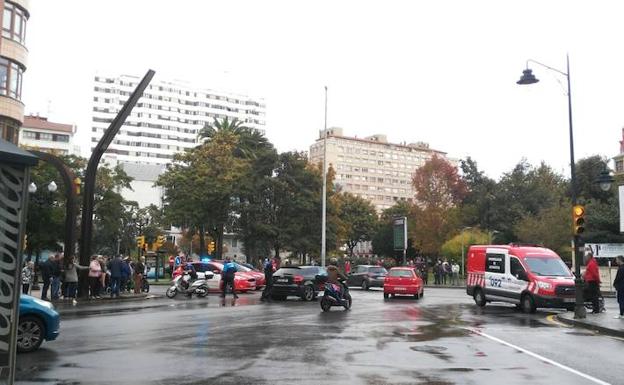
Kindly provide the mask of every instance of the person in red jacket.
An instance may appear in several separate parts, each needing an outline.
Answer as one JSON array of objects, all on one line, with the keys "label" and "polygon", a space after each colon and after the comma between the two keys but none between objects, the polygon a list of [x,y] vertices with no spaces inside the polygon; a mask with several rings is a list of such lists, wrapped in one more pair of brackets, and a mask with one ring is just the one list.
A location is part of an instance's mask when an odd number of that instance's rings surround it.
[{"label": "person in red jacket", "polygon": [[584,275],[584,279],[587,285],[588,300],[591,300],[593,308],[592,314],[596,314],[600,313],[599,297],[600,295],[600,276],[599,271],[598,264],[591,251],[586,254],[586,269]]}]

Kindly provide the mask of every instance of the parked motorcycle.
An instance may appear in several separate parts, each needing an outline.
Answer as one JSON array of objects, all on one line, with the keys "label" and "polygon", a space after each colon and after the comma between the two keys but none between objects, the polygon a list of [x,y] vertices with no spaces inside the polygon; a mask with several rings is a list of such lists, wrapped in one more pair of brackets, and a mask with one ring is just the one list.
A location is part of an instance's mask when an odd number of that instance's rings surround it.
[{"label": "parked motorcycle", "polygon": [[195,294],[199,297],[206,297],[208,293],[208,285],[206,280],[207,279],[212,278],[212,275],[208,276],[208,274],[205,279],[197,279],[193,282],[189,282],[191,278],[189,274],[185,274],[176,277],[172,282],[173,283],[171,287],[167,289],[166,294],[167,298],[174,298],[178,293],[185,294],[189,296]]},{"label": "parked motorcycle", "polygon": [[324,283],[324,294],[321,299],[320,304],[322,311],[327,312],[334,306],[342,306],[347,310],[351,308],[352,304],[352,299],[350,294],[346,285],[335,284],[327,282],[327,276],[322,276],[320,275],[316,277],[317,281]]}]

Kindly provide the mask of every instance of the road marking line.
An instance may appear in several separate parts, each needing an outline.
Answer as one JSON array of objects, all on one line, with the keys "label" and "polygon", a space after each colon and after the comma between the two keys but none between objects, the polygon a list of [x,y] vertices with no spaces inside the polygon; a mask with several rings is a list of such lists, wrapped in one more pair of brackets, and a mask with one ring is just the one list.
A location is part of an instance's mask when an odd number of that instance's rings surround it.
[{"label": "road marking line", "polygon": [[571,328],[572,326],[566,324],[559,321],[555,319],[555,315],[548,315],[546,318],[548,321],[559,326],[567,328]]},{"label": "road marking line", "polygon": [[464,328],[476,334],[512,348],[522,352],[529,355],[542,361],[558,367],[569,372],[577,375],[584,378],[597,384],[604,385],[611,385],[610,383],[606,382],[574,369],[562,364],[520,347],[480,331],[476,329],[470,328]]}]

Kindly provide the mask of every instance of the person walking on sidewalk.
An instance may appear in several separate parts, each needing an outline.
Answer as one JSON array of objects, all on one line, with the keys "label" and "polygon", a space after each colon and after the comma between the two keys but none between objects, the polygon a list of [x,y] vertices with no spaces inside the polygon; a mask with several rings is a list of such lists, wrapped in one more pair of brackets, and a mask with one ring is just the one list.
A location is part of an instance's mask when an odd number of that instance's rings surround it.
[{"label": "person walking on sidewalk", "polygon": [[96,255],[92,255],[89,267],[89,271],[88,275],[90,290],[90,298],[100,298],[100,281],[102,273],[101,265],[98,260]]},{"label": "person walking on sidewalk", "polygon": [[21,274],[22,284],[22,293],[27,295],[30,294],[30,289],[33,282],[34,272],[34,264],[32,261],[28,261],[22,270]]},{"label": "person walking on sidewalk", "polygon": [[222,277],[223,286],[222,289],[222,295],[221,293],[222,298],[225,298],[227,291],[227,287],[231,286],[232,293],[234,298],[238,298],[238,297],[235,291],[235,284],[234,282],[235,278],[235,274],[237,270],[236,266],[231,260],[229,256],[225,257],[225,262],[223,266]]},{"label": "person walking on sidewalk", "polygon": [[616,258],[616,262],[618,266],[617,273],[613,284],[617,292],[617,299],[619,306],[619,315],[613,318],[624,319],[624,257],[620,255]]},{"label": "person walking on sidewalk", "polygon": [[589,300],[591,300],[593,309],[592,314],[596,314],[600,313],[600,305],[599,301],[600,293],[600,283],[601,283],[599,271],[598,264],[591,251],[589,251],[586,256],[586,269],[584,277],[585,281],[587,284],[587,295]]}]

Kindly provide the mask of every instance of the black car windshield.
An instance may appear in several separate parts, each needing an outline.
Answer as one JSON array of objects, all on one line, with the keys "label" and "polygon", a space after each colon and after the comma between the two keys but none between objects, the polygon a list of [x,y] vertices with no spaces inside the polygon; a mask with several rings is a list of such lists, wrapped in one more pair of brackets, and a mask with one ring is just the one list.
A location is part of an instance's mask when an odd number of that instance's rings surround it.
[{"label": "black car windshield", "polygon": [[369,273],[376,274],[387,274],[387,270],[383,267],[372,267],[370,268],[369,269]]},{"label": "black car windshield", "polygon": [[530,271],[537,275],[542,276],[548,276],[567,277],[571,276],[571,273],[567,266],[559,258],[545,257],[526,257],[525,260],[529,267]]}]

